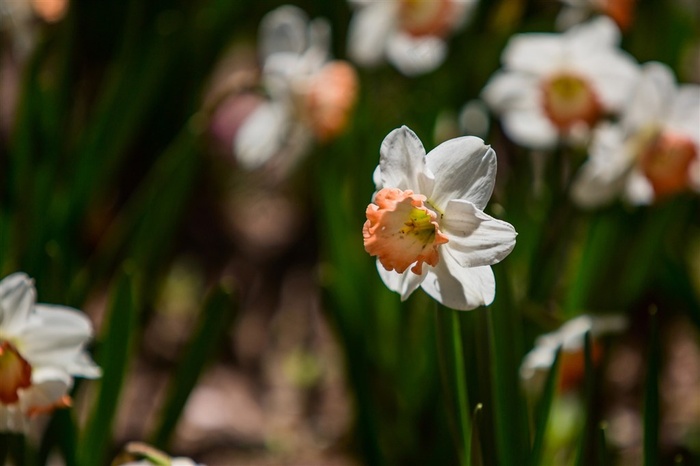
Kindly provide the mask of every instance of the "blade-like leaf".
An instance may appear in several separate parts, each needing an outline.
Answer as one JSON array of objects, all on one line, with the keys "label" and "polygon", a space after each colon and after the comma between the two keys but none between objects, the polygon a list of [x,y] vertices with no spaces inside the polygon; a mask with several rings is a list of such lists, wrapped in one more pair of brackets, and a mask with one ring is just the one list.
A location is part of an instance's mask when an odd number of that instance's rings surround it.
[{"label": "blade-like leaf", "polygon": [[529,464],[533,466],[541,465],[545,436],[551,407],[554,397],[558,379],[561,347],[556,352],[554,361],[547,377],[542,395],[537,406],[537,421]]},{"label": "blade-like leaf", "polygon": [[96,402],[90,414],[87,426],[81,441],[79,451],[79,464],[83,466],[92,466],[106,463],[106,455],[109,449],[113,423],[128,365],[131,358],[133,344],[136,338],[138,313],[139,309],[134,288],[135,279],[132,272],[125,270],[118,279],[113,291],[111,305],[102,331],[101,344],[96,355],[96,361],[102,367],[103,373],[101,380],[97,381],[99,388]]},{"label": "blade-like leaf", "polygon": [[193,335],[177,371],[171,382],[170,389],[153,438],[152,445],[165,449],[190,394],[195,386],[203,370],[211,359],[219,343],[238,312],[238,308],[233,291],[227,285],[222,285],[213,290],[201,312],[199,327]]}]

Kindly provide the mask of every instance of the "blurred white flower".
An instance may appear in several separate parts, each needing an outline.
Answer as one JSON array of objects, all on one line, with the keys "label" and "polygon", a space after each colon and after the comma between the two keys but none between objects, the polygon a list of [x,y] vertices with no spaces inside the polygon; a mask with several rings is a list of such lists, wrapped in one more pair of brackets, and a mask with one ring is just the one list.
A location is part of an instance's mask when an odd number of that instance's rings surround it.
[{"label": "blurred white flower", "polygon": [[385,58],[402,73],[409,76],[422,74],[434,70],[444,61],[447,53],[446,39],[464,24],[476,5],[477,0],[348,0],[356,10],[349,26],[349,36],[348,40],[349,54],[356,63],[365,66],[374,66],[382,62]]},{"label": "blurred white flower", "polygon": [[0,30],[7,30],[11,36],[14,47],[20,57],[26,57],[33,47],[38,27],[37,20],[40,19],[51,24],[63,18],[66,13],[68,6],[68,0],[2,0],[0,4]]},{"label": "blurred white flower", "polygon": [[627,320],[622,316],[602,316],[582,315],[566,322],[556,331],[539,336],[535,341],[535,346],[525,357],[520,368],[520,375],[527,387],[533,388],[541,382],[537,377],[544,375],[552,366],[557,350],[561,348],[559,375],[559,386],[566,389],[577,386],[583,378],[585,371],[584,338],[586,333],[590,331],[591,343],[591,355],[594,363],[598,362],[602,355],[602,348],[597,340],[605,334],[622,332],[627,326]]},{"label": "blurred white flower", "polygon": [[606,15],[615,21],[622,31],[627,30],[631,24],[637,0],[560,0],[563,5],[562,9],[556,20],[557,26],[562,31],[587,20],[592,16],[598,14]]},{"label": "blurred white flower", "polygon": [[467,310],[492,303],[495,295],[495,280],[490,266],[504,259],[514,247],[516,233],[511,224],[490,217],[483,211],[493,191],[496,172],[496,153],[480,139],[475,137],[461,137],[444,142],[427,154],[420,140],[411,130],[404,126],[389,133],[382,143],[380,161],[374,176],[378,191],[366,211],[367,220],[363,228],[364,246],[369,255],[377,256],[377,268],[384,283],[404,300],[419,286],[440,303],[457,310]]},{"label": "blurred white flower", "polygon": [[68,391],[72,386],[74,376],[92,378],[99,377],[101,372],[83,348],[92,336],[92,327],[90,321],[81,312],[67,307],[41,304],[35,304],[36,292],[32,282],[24,273],[15,273],[0,281],[0,375],[0,431],[27,432],[33,420],[40,414],[49,413],[57,408],[71,406]]},{"label": "blurred white flower", "polygon": [[234,140],[234,150],[239,162],[247,169],[255,169],[276,156],[289,166],[307,151],[314,140],[325,141],[338,135],[346,126],[356,98],[358,84],[355,70],[345,61],[329,59],[330,26],[325,20],[317,19],[310,22],[304,12],[296,7],[287,5],[268,13],[261,22],[259,48],[264,65],[262,80],[269,99],[258,106],[241,125]]},{"label": "blurred white flower", "polygon": [[514,36],[507,45],[502,55],[503,68],[492,77],[482,92],[482,97],[501,118],[504,131],[514,142],[533,149],[549,149],[555,147],[561,139],[580,138],[606,114],[618,112],[627,100],[630,91],[639,74],[639,68],[633,58],[619,48],[619,30],[609,18],[601,17],[582,25],[577,26],[562,34],[550,33],[527,33]]},{"label": "blurred white flower", "polygon": [[634,89],[634,93],[618,124],[602,124],[595,132],[589,152],[589,159],[581,168],[572,186],[572,197],[579,204],[586,207],[599,206],[622,196],[634,204],[647,204],[660,197],[668,196],[689,189],[700,191],[700,85],[677,85],[672,72],[667,66],[653,61],[644,66],[642,76]]}]

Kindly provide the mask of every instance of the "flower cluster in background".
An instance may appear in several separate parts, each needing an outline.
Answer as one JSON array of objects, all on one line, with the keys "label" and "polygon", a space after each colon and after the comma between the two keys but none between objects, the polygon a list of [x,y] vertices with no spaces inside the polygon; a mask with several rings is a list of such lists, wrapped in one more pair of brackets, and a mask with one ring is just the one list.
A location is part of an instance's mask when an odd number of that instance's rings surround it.
[{"label": "flower cluster in background", "polygon": [[21,465],[130,466],[396,465],[529,466],[696,464],[700,458],[700,188],[700,9],[690,0],[563,0],[556,2],[464,0],[264,0],[259,2],[102,0],[99,5],[61,0],[0,0],[0,277],[0,463]]}]

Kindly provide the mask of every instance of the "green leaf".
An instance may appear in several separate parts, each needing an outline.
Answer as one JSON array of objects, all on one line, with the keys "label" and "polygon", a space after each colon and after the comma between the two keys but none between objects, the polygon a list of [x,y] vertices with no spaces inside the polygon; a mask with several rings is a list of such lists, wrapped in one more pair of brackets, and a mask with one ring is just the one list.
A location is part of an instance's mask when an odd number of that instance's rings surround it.
[{"label": "green leaf", "polygon": [[585,410],[587,414],[582,429],[577,455],[576,466],[587,466],[592,460],[590,447],[592,443],[591,434],[593,423],[592,415],[593,409],[594,383],[594,367],[592,353],[592,343],[590,331],[587,331],[584,336],[584,361],[585,359],[584,390],[583,394]]},{"label": "green leaf", "polygon": [[166,448],[189,396],[202,372],[212,358],[221,340],[238,312],[238,305],[233,291],[227,285],[220,285],[211,292],[200,314],[199,328],[194,333],[176,373],[172,380],[160,419],[151,443],[158,448]]},{"label": "green leaf", "polygon": [[134,273],[126,265],[113,290],[111,304],[104,326],[101,338],[102,342],[96,355],[96,360],[103,370],[103,377],[96,382],[99,386],[96,403],[91,411],[79,451],[79,464],[83,466],[93,466],[106,463],[106,455],[109,449],[113,424],[123,384],[136,338],[139,309],[137,302]]},{"label": "green leaf", "polygon": [[557,385],[561,352],[561,347],[558,348],[552,365],[546,380],[543,392],[537,407],[537,421],[529,464],[532,466],[537,466],[541,464],[549,416]]},{"label": "green leaf", "polygon": [[492,383],[494,400],[496,447],[500,462],[504,466],[521,466],[529,451],[529,430],[525,400],[522,393],[519,377],[519,368],[522,358],[522,320],[510,297],[508,276],[505,272],[504,264],[498,264],[494,269],[498,286],[498,294],[488,314],[489,333],[492,359]]}]

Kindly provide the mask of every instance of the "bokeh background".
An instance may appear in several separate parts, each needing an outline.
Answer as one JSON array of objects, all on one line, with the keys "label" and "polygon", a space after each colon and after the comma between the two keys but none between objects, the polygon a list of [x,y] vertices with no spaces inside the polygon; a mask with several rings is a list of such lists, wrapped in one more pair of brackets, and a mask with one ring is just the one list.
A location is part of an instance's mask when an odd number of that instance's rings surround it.
[{"label": "bokeh background", "polygon": [[[439,307],[420,290],[404,303],[383,285],[361,243],[364,212],[374,190],[372,176],[384,135],[404,124],[416,132],[428,150],[446,139],[474,132],[459,121],[463,105],[478,98],[513,33],[555,32],[559,1],[480,0],[467,24],[449,39],[448,56],[436,70],[409,78],[388,64],[357,69],[357,99],[344,130],[336,138],[311,144],[292,167],[246,169],[237,162],[232,141],[243,120],[263,94],[258,31],[262,16],[283,4],[277,1],[163,0],[148,1],[0,0],[0,276],[22,270],[35,279],[39,302],[69,305],[87,312],[97,331],[91,351],[105,373],[100,381],[80,381],[73,390],[74,408],[55,412],[37,441],[2,433],[4,464],[107,465],[127,442],[137,440],[208,465],[433,465],[616,464],[700,464],[700,202],[697,193],[685,192],[643,208],[618,202],[597,210],[581,210],[568,199],[571,175],[585,158],[585,151],[563,147],[546,153],[528,150],[510,141],[493,115],[479,135],[496,150],[500,169],[488,212],[513,224],[519,234],[514,252],[495,268],[498,294],[492,306],[459,314],[472,426],[472,456],[460,459],[459,425],[450,337],[454,329],[453,311]],[[600,341],[606,352],[573,387],[533,393],[520,381],[518,368],[537,337],[584,313],[626,316],[628,329]],[[637,0],[631,25],[622,35],[622,47],[641,63],[653,60],[669,65],[681,83],[700,83],[700,13],[695,0]],[[331,55],[347,60],[347,33],[353,10],[344,0],[295,2],[310,18],[325,17],[332,28]],[[543,442],[540,460],[533,457],[534,438]],[[544,427],[537,415],[547,407]]]}]

